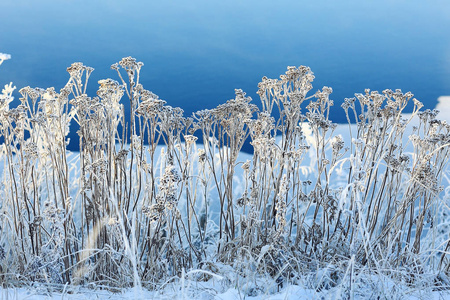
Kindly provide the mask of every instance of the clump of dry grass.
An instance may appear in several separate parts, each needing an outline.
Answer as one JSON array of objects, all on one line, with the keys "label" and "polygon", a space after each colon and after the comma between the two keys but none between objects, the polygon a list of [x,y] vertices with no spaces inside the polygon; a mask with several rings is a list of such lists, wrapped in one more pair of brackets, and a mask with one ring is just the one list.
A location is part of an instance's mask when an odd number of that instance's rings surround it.
[{"label": "clump of dry grass", "polygon": [[[291,67],[278,79],[263,78],[259,86],[261,111],[242,90],[236,90],[236,97],[214,109],[197,111],[192,117],[184,117],[182,109],[172,107],[141,85],[139,75],[143,64],[128,56],[112,66],[120,78],[100,80],[96,98],[88,96],[85,91],[92,69],[77,62],[67,69],[71,78],[61,91],[28,87],[21,89],[21,104],[15,108],[9,108],[14,87],[6,86],[0,99],[0,128],[4,142],[1,153],[4,164],[2,183],[0,258],[1,276],[5,283],[19,281],[80,284],[91,283],[113,287],[140,285],[153,288],[183,275],[186,269],[203,269],[207,272],[220,272],[222,264],[234,266],[237,278],[257,283],[257,276],[269,276],[278,288],[286,282],[298,282],[312,274],[324,274],[313,286],[319,290],[340,286],[346,295],[354,293],[356,283],[369,273],[414,285],[431,275],[428,286],[441,284],[450,267],[446,253],[450,244],[445,232],[448,212],[441,184],[449,157],[450,125],[436,119],[437,111],[421,111],[422,104],[413,98],[413,112],[407,120],[402,113],[414,95],[398,91],[368,91],[346,100],[342,106],[349,122],[348,138],[335,134],[336,125],[329,119],[334,102],[330,98],[333,89],[326,87],[309,96],[314,76],[308,67]],[[67,151],[69,126],[72,121],[77,122],[80,152],[76,155]],[[252,160],[238,161],[245,140],[250,140],[254,150]],[[122,99],[128,97],[131,114],[126,117]],[[407,125],[416,119],[418,124],[412,128]],[[196,144],[199,136],[204,144]],[[203,274],[198,280],[208,280]]]}]

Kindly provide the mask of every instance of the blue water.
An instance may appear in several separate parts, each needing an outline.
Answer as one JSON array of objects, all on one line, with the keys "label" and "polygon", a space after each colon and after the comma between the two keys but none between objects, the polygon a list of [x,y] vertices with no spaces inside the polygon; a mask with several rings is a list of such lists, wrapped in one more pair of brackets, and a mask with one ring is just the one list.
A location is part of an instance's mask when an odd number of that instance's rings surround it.
[{"label": "blue water", "polygon": [[257,85],[263,75],[274,79],[285,72],[287,65],[309,65],[315,74],[314,91],[325,85],[333,88],[332,98],[337,103],[331,119],[337,122],[346,122],[339,105],[343,99],[367,88],[380,91],[387,88],[410,91],[429,108],[433,108],[439,95],[450,95],[450,1],[388,0],[370,1],[285,1],[249,0],[245,1],[179,0],[156,1],[90,0],[0,0],[0,52],[11,54],[13,58],[0,65],[0,86],[12,81],[19,88],[25,86],[62,88],[69,78],[65,70],[73,62],[80,61],[95,68],[88,91],[91,96],[95,95],[98,80],[109,77],[117,79],[116,75],[108,66],[126,56],[132,56],[145,63],[140,78],[145,88],[154,92],[171,105],[183,108],[186,116],[202,108],[212,108],[234,97],[234,89],[241,88],[259,104]]}]

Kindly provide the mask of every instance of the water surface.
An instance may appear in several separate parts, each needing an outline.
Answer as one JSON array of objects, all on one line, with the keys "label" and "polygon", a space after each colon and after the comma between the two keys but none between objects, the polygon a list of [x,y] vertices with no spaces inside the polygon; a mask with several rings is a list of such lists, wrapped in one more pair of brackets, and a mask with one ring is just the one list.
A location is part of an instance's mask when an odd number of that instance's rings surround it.
[{"label": "water surface", "polygon": [[410,91],[429,108],[434,108],[438,96],[450,94],[450,1],[406,1],[382,0],[374,2],[362,1],[281,1],[251,0],[245,1],[171,0],[165,1],[73,0],[2,0],[0,15],[0,52],[12,54],[12,59],[0,66],[0,86],[13,81],[18,88],[25,86],[62,88],[69,78],[65,70],[73,62],[80,61],[96,69],[90,82],[89,94],[94,97],[98,79],[110,77],[117,79],[116,74],[108,66],[126,56],[132,56],[145,63],[140,80],[145,88],[154,92],[171,105],[183,108],[187,116],[202,108],[212,108],[234,97],[234,89],[241,88],[259,104],[257,85],[262,76],[277,77],[289,66],[309,65],[315,74],[314,91],[325,85],[333,87],[333,95],[336,105],[332,119],[337,122],[346,122],[339,105],[343,99],[367,88],[380,91],[387,88]]}]

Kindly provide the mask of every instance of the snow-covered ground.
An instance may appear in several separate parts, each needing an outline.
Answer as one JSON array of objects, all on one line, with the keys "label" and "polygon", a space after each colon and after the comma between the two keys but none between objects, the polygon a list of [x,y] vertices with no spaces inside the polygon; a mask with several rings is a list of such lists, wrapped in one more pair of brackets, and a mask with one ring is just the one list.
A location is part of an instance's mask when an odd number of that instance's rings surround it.
[{"label": "snow-covered ground", "polygon": [[236,299],[271,299],[275,300],[290,299],[318,299],[322,297],[326,297],[326,294],[318,293],[313,290],[304,289],[298,286],[289,286],[278,293],[273,295],[261,295],[254,297],[245,296],[236,289],[230,289],[222,293],[216,293],[213,287],[207,286],[198,287],[195,292],[189,292],[189,288],[183,289],[181,285],[176,286],[172,286],[161,291],[155,292],[144,290],[132,289],[116,293],[106,291],[82,289],[77,291],[73,291],[60,293],[51,293],[40,290],[36,290],[28,288],[4,289],[1,290],[1,299],[34,299],[38,300],[49,299],[71,299],[75,300],[94,299],[108,299],[112,300],[127,299],[217,299],[229,300]]},{"label": "snow-covered ground", "polygon": [[[27,299],[44,300],[56,300],[67,299],[76,300],[99,299],[119,300],[158,299],[218,299],[223,300],[246,299],[250,300],[265,299],[270,300],[305,299],[348,299],[349,295],[340,289],[324,289],[320,291],[303,286],[295,285],[288,285],[274,293],[260,293],[255,296],[250,296],[245,291],[234,288],[225,289],[219,280],[213,279],[207,282],[202,282],[186,280],[183,282],[177,281],[173,283],[169,283],[162,288],[156,291],[151,291],[139,288],[135,288],[114,291],[103,289],[99,287],[91,288],[85,288],[62,286],[59,291],[55,291],[41,284],[33,287],[9,288],[0,288],[0,299],[9,300],[23,300]],[[397,299],[414,300],[424,299],[435,300],[450,299],[450,292],[446,290],[442,291],[425,289],[412,289],[406,286],[399,286],[392,282],[388,281],[383,282],[383,278],[378,278],[375,275],[372,282],[367,283],[370,285],[376,284],[380,289],[374,295],[373,288],[368,286],[366,292],[364,288],[353,292],[353,299]]]},{"label": "snow-covered ground", "polygon": [[[0,299],[16,300],[60,300],[64,299],[77,300],[100,299],[118,300],[159,299],[212,299],[227,300],[242,299],[255,300],[259,299],[276,300],[281,300],[296,299],[300,300],[315,299],[348,299],[345,295],[341,294],[339,290],[326,290],[321,292],[303,287],[294,285],[290,285],[280,290],[280,292],[273,294],[260,294],[257,296],[248,296],[235,288],[231,288],[223,292],[218,292],[218,287],[211,283],[205,284],[199,284],[198,282],[186,283],[184,287],[181,283],[171,285],[159,291],[150,291],[143,289],[130,289],[122,291],[113,292],[104,290],[80,289],[72,289],[68,288],[62,292],[49,292],[44,287],[34,288],[20,288],[0,289]],[[450,293],[446,291],[409,290],[406,288],[398,287],[397,292],[393,294],[387,291],[379,298],[374,298],[370,292],[363,294],[355,295],[354,299],[394,299],[417,300],[422,299],[437,300],[450,299]]]}]

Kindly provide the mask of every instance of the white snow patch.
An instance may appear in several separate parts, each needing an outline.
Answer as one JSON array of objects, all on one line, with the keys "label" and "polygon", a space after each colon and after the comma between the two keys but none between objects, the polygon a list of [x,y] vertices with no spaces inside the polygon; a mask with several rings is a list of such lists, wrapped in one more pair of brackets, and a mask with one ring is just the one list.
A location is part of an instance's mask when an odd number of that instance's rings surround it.
[{"label": "white snow patch", "polygon": [[438,102],[436,106],[436,109],[440,111],[440,112],[437,117],[439,119],[447,121],[449,124],[450,122],[450,96],[442,96],[438,98]]}]

